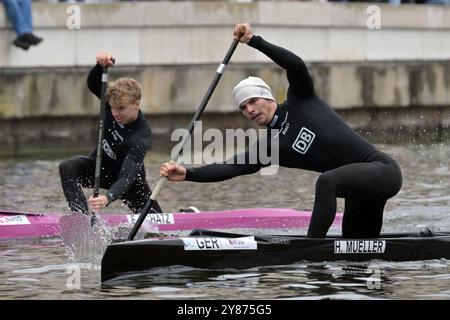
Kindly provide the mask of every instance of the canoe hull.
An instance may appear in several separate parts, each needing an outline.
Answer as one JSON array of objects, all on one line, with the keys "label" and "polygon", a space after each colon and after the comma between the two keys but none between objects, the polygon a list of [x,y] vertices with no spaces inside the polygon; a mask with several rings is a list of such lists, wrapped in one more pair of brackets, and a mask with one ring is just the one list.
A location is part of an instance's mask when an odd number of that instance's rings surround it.
[{"label": "canoe hull", "polygon": [[[224,238],[235,243],[245,235],[223,234],[200,230],[193,234],[188,242],[183,238],[177,238],[150,240],[143,240],[112,244],[107,249],[102,261],[102,282],[106,281],[127,273],[142,272],[149,269],[179,265],[208,269],[245,269],[258,266],[279,265],[285,265],[303,261],[368,261],[376,259],[391,261],[408,261],[450,258],[450,233],[443,233],[430,237],[424,237],[408,234],[397,234],[385,235],[375,239],[345,239],[338,237],[328,237],[324,239],[313,239],[302,236],[268,236],[258,235],[253,238],[257,245],[257,249],[249,247],[242,249],[238,247],[224,249],[214,248],[214,239]],[[195,241],[200,245],[192,250],[187,249],[190,241]]]},{"label": "canoe hull", "polygon": [[[171,213],[149,214],[141,227],[143,231],[174,234],[199,228],[219,230],[236,229],[297,229],[306,228],[309,223],[311,212],[277,208],[255,208],[251,209],[241,209],[221,211],[208,211],[197,213]],[[63,215],[56,213],[40,214],[25,212],[0,211],[0,241],[27,239],[41,239],[58,237],[60,233],[60,220]],[[97,214],[98,221],[108,228],[131,228],[139,216],[135,214]],[[340,225],[343,215],[337,214],[334,225]]]}]

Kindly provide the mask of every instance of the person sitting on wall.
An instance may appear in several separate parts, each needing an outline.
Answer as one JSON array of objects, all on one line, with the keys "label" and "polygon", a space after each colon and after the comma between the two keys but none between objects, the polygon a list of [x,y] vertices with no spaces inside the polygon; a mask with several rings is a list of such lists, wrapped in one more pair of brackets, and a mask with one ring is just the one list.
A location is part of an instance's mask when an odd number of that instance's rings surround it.
[{"label": "person sitting on wall", "polygon": [[0,0],[4,5],[6,14],[14,29],[17,36],[13,42],[14,45],[25,50],[29,49],[30,45],[36,45],[43,41],[43,39],[33,34],[32,13],[32,7],[31,0]]}]

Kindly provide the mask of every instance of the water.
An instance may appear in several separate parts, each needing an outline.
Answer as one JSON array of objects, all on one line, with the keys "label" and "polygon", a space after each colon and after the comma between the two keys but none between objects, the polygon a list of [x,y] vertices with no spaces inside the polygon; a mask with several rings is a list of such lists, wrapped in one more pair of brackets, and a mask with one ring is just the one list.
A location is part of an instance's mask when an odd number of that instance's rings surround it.
[{"label": "water", "polygon": [[[88,261],[76,261],[57,240],[37,243],[0,244],[0,299],[197,299],[419,299],[450,299],[450,274],[448,260],[439,260],[396,263],[377,261],[366,263],[335,262],[313,263],[300,262],[292,265],[255,268],[244,270],[204,270],[175,266],[125,278],[101,286],[99,266],[95,259]],[[450,142],[430,145],[377,145],[384,151],[395,156],[403,170],[404,182],[401,192],[387,203],[385,212],[383,232],[415,232],[426,226],[437,231],[450,231]],[[261,176],[257,174],[214,184],[180,183],[168,183],[160,195],[160,203],[165,211],[177,211],[181,207],[195,205],[204,210],[218,210],[242,207],[289,207],[299,209],[312,209],[317,173],[281,168],[277,176]],[[1,160],[0,165],[0,209],[40,212],[68,212],[61,190],[57,166],[60,160]],[[152,154],[147,160],[148,180],[153,186],[156,181],[159,164],[167,159],[165,154]],[[128,212],[127,208],[118,201],[107,210]],[[343,201],[338,200],[338,208],[342,211]]]}]

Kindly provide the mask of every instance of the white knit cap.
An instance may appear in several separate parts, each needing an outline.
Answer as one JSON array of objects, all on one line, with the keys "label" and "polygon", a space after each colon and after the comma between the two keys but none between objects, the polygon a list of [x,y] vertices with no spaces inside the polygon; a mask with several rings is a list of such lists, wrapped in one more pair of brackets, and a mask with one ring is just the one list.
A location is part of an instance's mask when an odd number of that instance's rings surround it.
[{"label": "white knit cap", "polygon": [[272,95],[270,87],[261,79],[257,77],[251,77],[251,76],[243,80],[238,83],[233,90],[234,100],[238,108],[244,101],[249,99],[257,97],[258,98],[262,98],[269,99],[275,101],[274,97]]}]

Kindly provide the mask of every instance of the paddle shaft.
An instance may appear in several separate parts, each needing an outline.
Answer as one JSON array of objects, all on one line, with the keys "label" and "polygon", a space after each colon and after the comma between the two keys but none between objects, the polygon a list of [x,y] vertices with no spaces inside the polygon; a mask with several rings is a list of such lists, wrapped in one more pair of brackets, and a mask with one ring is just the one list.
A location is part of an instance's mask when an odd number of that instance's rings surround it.
[{"label": "paddle shaft", "polygon": [[[95,172],[94,179],[94,190],[93,195],[95,198],[99,196],[99,191],[101,180],[101,174],[102,152],[102,144],[104,133],[104,126],[106,103],[106,92],[108,80],[108,66],[104,66],[103,69],[101,81],[102,81],[101,85],[100,100],[101,98],[100,108],[99,125],[97,146],[96,155]],[[94,224],[96,219],[95,212],[92,212],[91,220],[91,224]],[[112,63],[115,64],[115,59],[112,57]]]},{"label": "paddle shaft", "polygon": [[[217,70],[214,78],[208,89],[195,114],[188,127],[188,132],[184,136],[175,153],[172,153],[172,157],[171,162],[178,162],[183,148],[191,136],[195,128],[195,124],[201,117],[210,99],[222,76],[224,71],[232,56],[239,42],[239,41],[235,39],[229,48],[222,62],[219,66]],[[127,241],[132,241],[137,233],[139,229],[156,200],[159,193],[167,180],[167,177],[161,177],[158,181],[150,197],[127,238]]]},{"label": "paddle shaft", "polygon": [[96,155],[95,172],[94,193],[94,197],[98,197],[99,193],[100,184],[101,176],[102,148],[102,144],[104,133],[104,120],[106,104],[106,92],[108,77],[108,67],[103,67],[102,77],[101,92],[100,114],[98,134],[97,149]]}]

